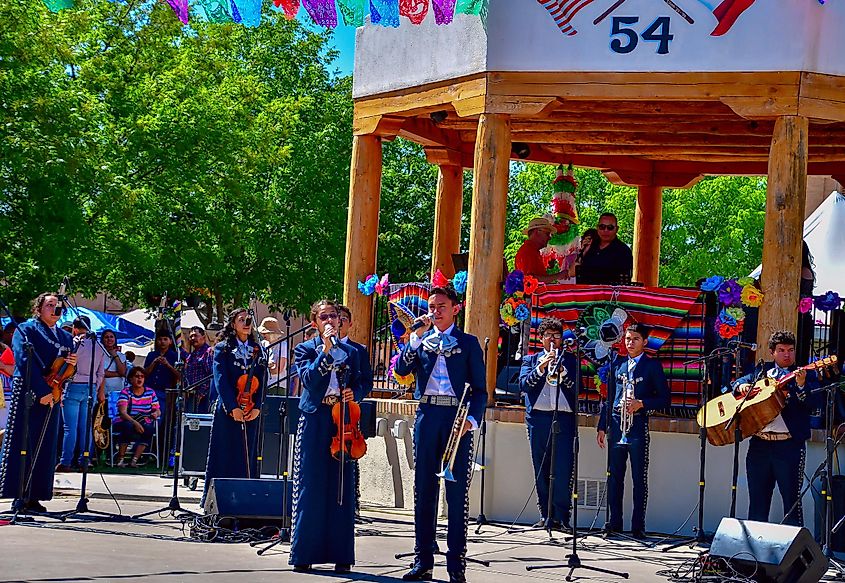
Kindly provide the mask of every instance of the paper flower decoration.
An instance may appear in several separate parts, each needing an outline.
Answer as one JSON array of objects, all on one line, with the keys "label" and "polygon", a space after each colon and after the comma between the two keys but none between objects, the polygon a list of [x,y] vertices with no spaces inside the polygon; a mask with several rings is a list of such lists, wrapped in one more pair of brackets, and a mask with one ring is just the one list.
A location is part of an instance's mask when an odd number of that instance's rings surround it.
[{"label": "paper flower decoration", "polygon": [[378,282],[375,286],[375,292],[383,296],[387,296],[389,293],[389,274],[385,273]]},{"label": "paper flower decoration", "polygon": [[531,295],[535,293],[539,285],[538,281],[535,277],[530,275],[525,275],[523,281],[523,290],[526,295]]},{"label": "paper flower decoration", "polygon": [[456,273],[452,280],[452,283],[455,289],[458,294],[463,294],[466,292],[467,284],[467,279],[468,275],[466,271],[461,271]]},{"label": "paper flower decoration", "polygon": [[431,282],[433,287],[447,287],[450,282],[441,271],[437,269],[433,277]]},{"label": "paper flower decoration", "polygon": [[379,283],[379,279],[377,275],[373,274],[367,278],[364,282],[358,281],[358,288],[360,292],[367,296],[369,296],[375,293],[377,284]]},{"label": "paper flower decoration", "polygon": [[700,286],[700,290],[707,292],[715,292],[721,288],[725,280],[722,276],[715,275],[707,278]]},{"label": "paper flower decoration", "polygon": [[841,300],[839,294],[833,291],[828,291],[826,294],[816,297],[814,303],[815,307],[822,311],[827,312],[840,308]]},{"label": "paper flower decoration", "polygon": [[729,314],[724,308],[719,314],[718,318],[719,322],[727,325],[732,327],[737,325],[737,321],[735,317]]},{"label": "paper flower decoration", "polygon": [[798,307],[798,311],[803,314],[809,313],[813,309],[814,301],[812,297],[804,297],[800,299]]},{"label": "paper flower decoration", "polygon": [[505,282],[505,293],[508,295],[512,295],[518,291],[524,291],[524,276],[522,271],[518,270],[514,270],[507,275]]},{"label": "paper flower decoration", "polygon": [[530,310],[526,303],[521,303],[515,308],[514,315],[519,322],[522,322],[530,318]]},{"label": "paper flower decoration", "polygon": [[726,339],[730,339],[736,337],[743,332],[743,321],[737,322],[735,327],[717,320],[716,325],[716,330],[720,337]]},{"label": "paper flower decoration", "polygon": [[719,301],[723,304],[730,306],[740,303],[742,292],[742,287],[734,280],[725,281],[719,290],[718,295]]},{"label": "paper flower decoration", "polygon": [[750,285],[755,285],[755,279],[747,276],[745,277],[737,278],[736,280],[739,285],[744,287]]},{"label": "paper flower decoration", "polygon": [[740,307],[732,306],[734,307],[726,307],[724,311],[732,317],[736,322],[744,320],[746,315],[744,310]]},{"label": "paper flower decoration", "polygon": [[764,294],[756,287],[750,284],[743,287],[741,294],[741,300],[744,305],[751,307],[759,307],[763,304]]},{"label": "paper flower decoration", "polygon": [[514,315],[514,310],[513,305],[505,301],[500,307],[500,315],[503,321],[507,326],[511,326],[516,325],[517,321]]}]

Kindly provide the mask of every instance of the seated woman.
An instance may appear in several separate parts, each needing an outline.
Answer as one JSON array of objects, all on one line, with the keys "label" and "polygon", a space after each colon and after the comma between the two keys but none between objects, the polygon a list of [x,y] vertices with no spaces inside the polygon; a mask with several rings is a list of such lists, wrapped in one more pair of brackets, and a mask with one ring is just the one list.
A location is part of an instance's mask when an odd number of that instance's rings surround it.
[{"label": "seated woman", "polygon": [[113,418],[112,425],[115,441],[119,444],[118,457],[119,461],[118,467],[126,467],[124,459],[128,444],[134,442],[136,446],[129,467],[137,467],[139,458],[150,444],[154,433],[155,420],[159,418],[161,413],[159,402],[154,391],[144,385],[146,375],[143,367],[133,367],[128,376],[130,387],[123,389],[117,402],[118,414]]}]

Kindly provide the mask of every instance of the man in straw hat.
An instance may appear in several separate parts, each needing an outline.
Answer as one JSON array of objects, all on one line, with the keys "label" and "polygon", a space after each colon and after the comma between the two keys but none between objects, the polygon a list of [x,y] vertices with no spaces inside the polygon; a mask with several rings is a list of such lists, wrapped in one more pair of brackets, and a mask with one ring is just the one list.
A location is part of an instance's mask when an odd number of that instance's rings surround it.
[{"label": "man in straw hat", "polygon": [[558,274],[547,275],[545,264],[539,252],[546,247],[555,230],[550,220],[544,217],[534,217],[523,231],[527,238],[519,249],[515,258],[515,269],[522,271],[526,275],[534,276],[539,282],[551,283],[555,282],[562,276]]},{"label": "man in straw hat", "polygon": [[[264,347],[269,349],[268,368],[270,372],[268,383],[268,387],[272,388],[280,382],[285,383],[287,371],[288,350],[288,346],[286,341],[279,342],[284,335],[277,319],[273,317],[266,317],[261,322],[257,330],[262,335]],[[280,384],[281,389],[285,384]]]}]

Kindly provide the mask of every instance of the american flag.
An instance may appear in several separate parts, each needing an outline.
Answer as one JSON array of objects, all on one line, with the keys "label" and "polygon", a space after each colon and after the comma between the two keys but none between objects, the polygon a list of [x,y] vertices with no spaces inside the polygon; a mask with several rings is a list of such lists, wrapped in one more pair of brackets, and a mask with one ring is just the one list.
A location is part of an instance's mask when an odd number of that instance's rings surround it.
[{"label": "american flag", "polygon": [[537,0],[550,14],[561,31],[561,32],[570,36],[577,34],[577,30],[570,24],[573,18],[583,9],[595,0]]}]

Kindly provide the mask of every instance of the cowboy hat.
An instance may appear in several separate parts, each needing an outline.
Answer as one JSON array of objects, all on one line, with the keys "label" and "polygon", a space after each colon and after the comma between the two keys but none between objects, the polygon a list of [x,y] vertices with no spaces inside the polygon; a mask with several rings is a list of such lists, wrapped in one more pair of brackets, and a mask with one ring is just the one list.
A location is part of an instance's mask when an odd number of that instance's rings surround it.
[{"label": "cowboy hat", "polygon": [[544,229],[551,233],[555,233],[555,228],[549,219],[542,217],[536,217],[531,220],[526,228],[522,231],[524,235],[529,235],[531,231],[539,229]]},{"label": "cowboy hat", "polygon": [[279,323],[277,319],[272,317],[265,317],[261,322],[257,330],[260,334],[264,335],[269,334],[275,334],[282,335],[283,333],[280,327]]}]

